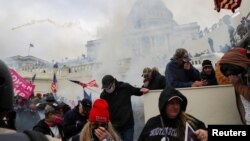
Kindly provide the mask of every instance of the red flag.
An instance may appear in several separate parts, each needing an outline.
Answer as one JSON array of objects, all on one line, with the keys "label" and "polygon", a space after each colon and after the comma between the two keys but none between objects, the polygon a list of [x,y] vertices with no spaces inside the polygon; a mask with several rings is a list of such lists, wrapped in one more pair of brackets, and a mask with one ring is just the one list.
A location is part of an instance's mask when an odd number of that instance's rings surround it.
[{"label": "red flag", "polygon": [[235,12],[235,8],[236,10],[239,6],[240,8],[241,2],[241,0],[214,0],[215,6],[215,10],[217,10],[217,12],[220,12],[220,9],[228,9],[232,10],[233,14]]},{"label": "red flag", "polygon": [[56,93],[57,91],[57,81],[56,74],[54,72],[53,80],[51,85],[51,89],[53,93]]}]

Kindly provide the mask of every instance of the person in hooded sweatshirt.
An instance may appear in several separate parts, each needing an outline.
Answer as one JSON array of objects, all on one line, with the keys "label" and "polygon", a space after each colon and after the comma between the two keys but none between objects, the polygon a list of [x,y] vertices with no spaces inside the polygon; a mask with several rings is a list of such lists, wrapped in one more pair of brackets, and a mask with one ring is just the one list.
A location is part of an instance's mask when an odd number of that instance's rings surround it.
[{"label": "person in hooded sweatshirt", "polygon": [[161,93],[159,99],[159,103],[158,103],[160,114],[156,116],[149,119],[143,129],[139,137],[138,141],[184,141],[185,136],[186,122],[188,122],[194,130],[194,133],[199,141],[207,141],[208,139],[208,132],[207,132],[205,124],[191,115],[186,113],[185,112],[187,105],[187,98],[180,92],[174,88],[170,87],[166,87]]},{"label": "person in hooded sweatshirt", "polygon": [[245,111],[245,116],[246,124],[249,125],[250,125],[250,60],[247,55],[247,50],[243,48],[234,48],[225,53],[221,59],[220,64],[220,69],[224,76],[228,77],[230,81],[233,85],[237,94],[239,94],[241,100]]},{"label": "person in hooded sweatshirt", "polygon": [[200,73],[191,63],[191,58],[190,58],[187,50],[183,48],[180,48],[176,49],[175,53],[168,64],[167,65],[165,71],[166,84],[175,88],[197,87],[205,86],[204,85],[204,81],[201,81],[200,74]]}]

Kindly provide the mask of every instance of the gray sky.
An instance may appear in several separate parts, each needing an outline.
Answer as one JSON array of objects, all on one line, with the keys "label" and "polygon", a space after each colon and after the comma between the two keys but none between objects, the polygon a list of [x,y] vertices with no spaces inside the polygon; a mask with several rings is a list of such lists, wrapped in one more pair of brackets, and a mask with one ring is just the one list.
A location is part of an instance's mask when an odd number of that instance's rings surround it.
[{"label": "gray sky", "polygon": [[[126,19],[127,15],[133,4],[137,0],[0,0],[0,32],[0,58],[3,58],[18,55],[26,56],[28,53],[29,44],[31,43],[35,46],[30,49],[30,54],[48,61],[54,60],[59,61],[66,57],[70,59],[80,56],[86,52],[86,48],[85,47],[86,41],[100,38],[109,28],[118,29],[122,29],[122,25]],[[173,12],[174,18],[179,24],[185,24],[191,22],[198,22],[202,29],[207,26],[212,26],[212,24],[216,22],[225,14],[232,13],[223,9],[221,13],[217,13],[214,9],[213,0],[162,0],[169,9]]]}]

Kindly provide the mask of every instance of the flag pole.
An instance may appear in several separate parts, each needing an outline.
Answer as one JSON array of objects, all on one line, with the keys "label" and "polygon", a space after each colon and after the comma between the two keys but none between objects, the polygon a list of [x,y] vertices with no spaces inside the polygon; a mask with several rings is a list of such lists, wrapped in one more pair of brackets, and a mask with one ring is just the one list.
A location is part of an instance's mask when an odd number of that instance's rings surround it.
[{"label": "flag pole", "polygon": [[30,43],[29,45],[28,52],[28,57],[30,53],[30,48],[33,47],[34,47],[34,45]]},{"label": "flag pole", "polygon": [[28,57],[30,53],[30,46],[29,44],[28,51]]}]

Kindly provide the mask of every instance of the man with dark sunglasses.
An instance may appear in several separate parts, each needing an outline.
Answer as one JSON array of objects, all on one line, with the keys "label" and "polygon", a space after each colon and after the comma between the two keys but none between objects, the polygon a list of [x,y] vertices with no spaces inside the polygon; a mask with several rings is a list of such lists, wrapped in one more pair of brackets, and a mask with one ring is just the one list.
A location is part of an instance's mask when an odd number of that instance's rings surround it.
[{"label": "man with dark sunglasses", "polygon": [[111,75],[105,75],[102,79],[102,87],[103,91],[100,96],[101,99],[105,99],[108,103],[109,104],[109,108],[110,118],[113,126],[116,130],[117,132],[120,136],[123,141],[131,141],[133,140],[134,132],[134,120],[132,108],[131,97],[132,95],[139,96],[143,95],[143,93],[146,93],[150,90],[146,88],[137,88],[132,86],[128,83],[122,82],[123,81],[118,81]]}]

